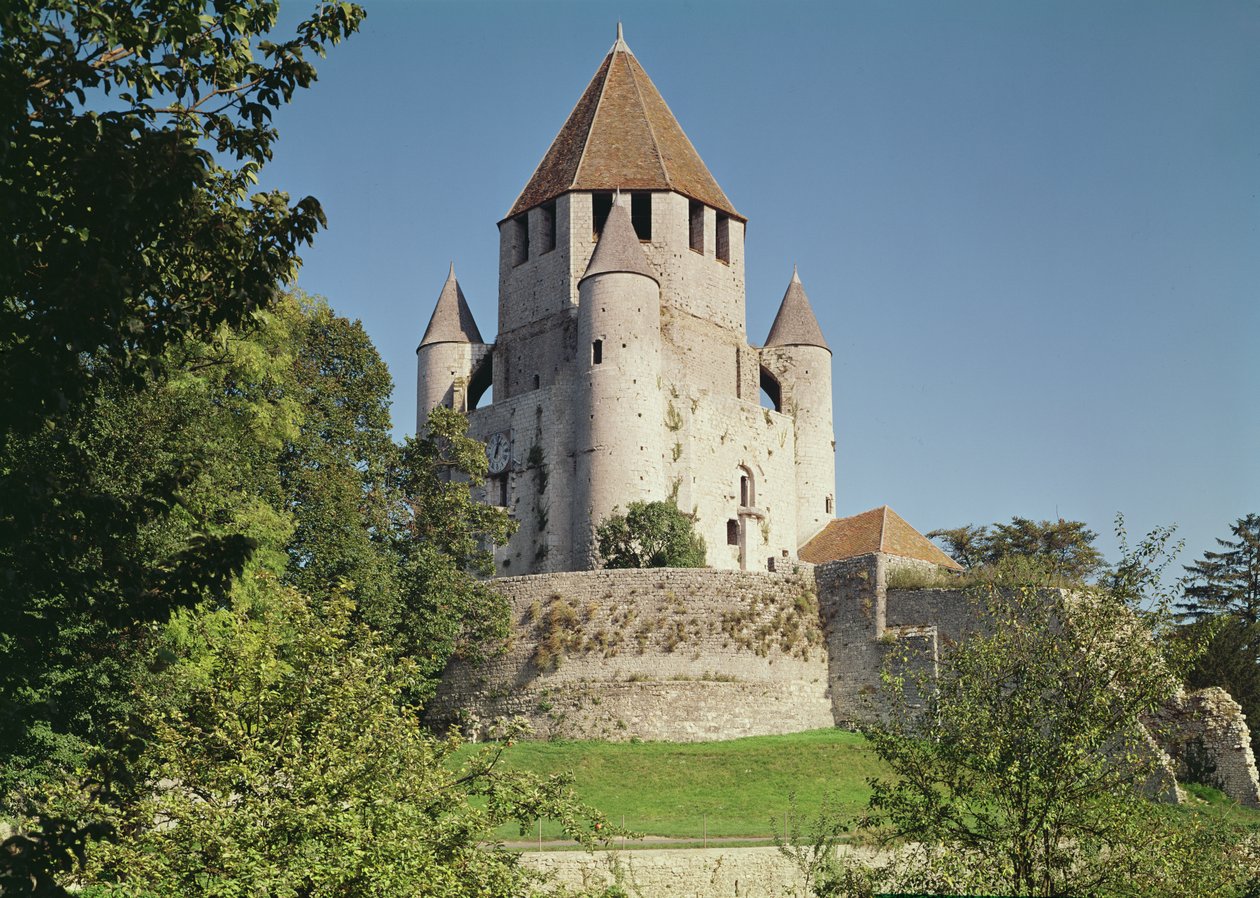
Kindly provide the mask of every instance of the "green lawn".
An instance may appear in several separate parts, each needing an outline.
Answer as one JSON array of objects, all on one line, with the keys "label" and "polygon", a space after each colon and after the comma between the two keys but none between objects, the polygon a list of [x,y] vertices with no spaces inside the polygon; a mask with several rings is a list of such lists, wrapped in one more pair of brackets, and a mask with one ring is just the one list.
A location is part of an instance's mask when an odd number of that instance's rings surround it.
[{"label": "green lawn", "polygon": [[[887,772],[860,735],[832,728],[798,734],[705,743],[519,742],[504,752],[502,764],[543,775],[571,772],[577,795],[617,824],[644,835],[684,839],[701,838],[707,826],[707,836],[718,838],[743,837],[755,842],[769,841],[777,825],[780,830],[793,793],[803,820],[816,816],[824,795],[831,794],[838,809],[856,812],[864,808],[869,794],[867,778]],[[1178,809],[1177,813],[1201,813],[1260,830],[1260,811],[1242,808],[1216,791],[1192,786],[1190,805]],[[509,840],[538,838],[536,827],[523,836],[515,825],[501,828],[498,837]],[[563,840],[559,824],[543,820],[543,840]],[[466,744],[457,755],[462,759],[486,747]]]},{"label": "green lawn", "polygon": [[[867,778],[884,770],[861,736],[834,728],[784,736],[758,737],[711,743],[670,743],[534,742],[518,743],[504,753],[504,764],[544,775],[568,771],[573,774],[576,793],[584,801],[605,814],[611,822],[637,832],[657,836],[701,838],[707,824],[708,836],[770,838],[776,821],[781,829],[790,794],[795,793],[801,813],[808,819],[818,812],[823,796],[830,791],[839,806],[856,811],[864,807],[868,796]],[[561,838],[559,826],[543,822],[543,839]],[[520,838],[514,826],[500,831],[502,838]],[[459,752],[462,758],[478,750],[479,746],[466,746]]]}]

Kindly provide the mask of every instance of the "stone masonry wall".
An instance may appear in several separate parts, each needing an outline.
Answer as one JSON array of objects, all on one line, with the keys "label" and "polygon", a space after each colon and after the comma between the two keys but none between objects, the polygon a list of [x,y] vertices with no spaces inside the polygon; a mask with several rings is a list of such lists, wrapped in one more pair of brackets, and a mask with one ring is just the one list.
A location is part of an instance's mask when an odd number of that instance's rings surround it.
[{"label": "stone masonry wall", "polygon": [[429,719],[436,724],[457,723],[479,736],[497,718],[520,716],[532,723],[536,737],[703,741],[792,732],[832,726],[833,720],[827,689],[827,665],[817,603],[808,576],[695,569],[656,569],[557,573],[494,581],[511,603],[516,635],[507,653],[477,668],[455,661],[444,674],[438,697],[429,708]]},{"label": "stone masonry wall", "polygon": [[1223,689],[1213,687],[1180,696],[1152,717],[1149,726],[1157,742],[1175,760],[1178,778],[1184,781],[1197,782],[1218,788],[1228,796],[1248,807],[1260,807],[1260,783],[1246,720],[1238,703]]},{"label": "stone masonry wall", "polygon": [[883,555],[873,554],[814,566],[813,570],[825,627],[828,656],[828,678],[834,718],[839,724],[852,723],[872,713],[872,704],[878,695],[879,675],[884,649],[881,643],[885,627],[885,575],[886,559]]},{"label": "stone masonry wall", "polygon": [[527,867],[547,873],[553,878],[555,891],[619,885],[629,895],[647,898],[778,898],[803,894],[804,883],[800,869],[774,847],[749,848],[653,849],[616,852],[528,852],[522,855],[522,863]]}]

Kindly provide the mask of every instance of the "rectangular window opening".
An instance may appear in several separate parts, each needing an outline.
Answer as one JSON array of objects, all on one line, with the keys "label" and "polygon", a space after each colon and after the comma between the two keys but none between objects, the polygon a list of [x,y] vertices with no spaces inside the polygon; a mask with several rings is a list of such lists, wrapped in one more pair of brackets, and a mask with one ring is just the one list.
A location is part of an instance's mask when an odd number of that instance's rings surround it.
[{"label": "rectangular window opening", "polygon": [[652,240],[651,201],[652,197],[651,193],[632,193],[631,198],[631,216],[634,229],[640,241],[648,241]]},{"label": "rectangular window opening", "polygon": [[515,233],[513,243],[513,265],[520,265],[529,259],[529,223],[528,212],[519,216],[515,220]]},{"label": "rectangular window opening", "polygon": [[545,253],[554,250],[556,245],[556,205],[554,201],[543,205],[541,209],[542,245],[541,252]]},{"label": "rectangular window opening", "polygon": [[592,346],[592,365],[598,365],[602,363],[602,354],[603,340],[594,340]]},{"label": "rectangular window opening", "polygon": [[594,192],[592,196],[593,226],[593,239],[598,239],[612,207],[613,196],[612,192]]},{"label": "rectangular window opening", "polygon": [[704,204],[692,199],[689,203],[689,215],[690,249],[701,254],[704,254]]},{"label": "rectangular window opening", "polygon": [[832,514],[834,509],[834,501],[833,497],[829,496],[826,499],[826,514]]},{"label": "rectangular window opening", "polygon": [[730,252],[729,229],[730,220],[728,215],[719,212],[716,223],[716,259],[729,264],[730,260]]},{"label": "rectangular window opening", "polygon": [[740,522],[736,519],[730,519],[727,523],[727,544],[733,546],[738,546],[740,543]]}]

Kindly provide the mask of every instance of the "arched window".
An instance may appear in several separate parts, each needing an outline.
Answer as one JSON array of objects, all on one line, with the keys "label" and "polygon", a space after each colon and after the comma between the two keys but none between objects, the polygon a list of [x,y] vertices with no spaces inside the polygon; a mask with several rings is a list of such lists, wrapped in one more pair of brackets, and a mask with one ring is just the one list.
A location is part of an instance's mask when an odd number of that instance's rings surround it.
[{"label": "arched window", "polygon": [[764,367],[760,367],[760,373],[761,403],[763,407],[770,408],[777,412],[782,412],[782,393],[780,384],[777,378]]},{"label": "arched window", "polygon": [[739,485],[739,506],[745,508],[754,507],[756,503],[755,490],[755,485],[752,472],[748,467],[742,465],[738,467]]},{"label": "arched window", "polygon": [[467,410],[470,411],[478,408],[480,403],[492,386],[493,380],[493,354],[489,353],[474,372],[469,382],[467,393]]}]

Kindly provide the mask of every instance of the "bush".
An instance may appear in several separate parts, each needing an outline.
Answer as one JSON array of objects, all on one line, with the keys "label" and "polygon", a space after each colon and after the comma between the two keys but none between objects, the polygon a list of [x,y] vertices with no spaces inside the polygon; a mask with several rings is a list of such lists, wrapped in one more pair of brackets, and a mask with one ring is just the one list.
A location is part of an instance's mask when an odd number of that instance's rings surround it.
[{"label": "bush", "polygon": [[706,548],[703,538],[694,532],[694,518],[680,511],[671,501],[631,502],[625,515],[614,512],[596,530],[598,552],[606,568],[700,567],[705,565]]}]

